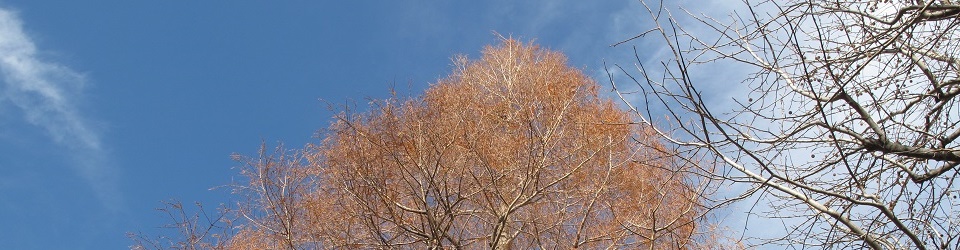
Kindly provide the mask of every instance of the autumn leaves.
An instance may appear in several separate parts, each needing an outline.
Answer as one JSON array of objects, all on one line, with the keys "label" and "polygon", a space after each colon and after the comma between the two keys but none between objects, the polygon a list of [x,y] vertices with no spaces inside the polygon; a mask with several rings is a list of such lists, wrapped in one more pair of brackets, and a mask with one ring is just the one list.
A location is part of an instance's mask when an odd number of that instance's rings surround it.
[{"label": "autumn leaves", "polygon": [[295,151],[261,152],[261,156],[247,161],[242,174],[250,180],[235,190],[247,200],[236,209],[241,229],[220,247],[239,249],[286,248],[396,248],[419,249],[434,248],[505,249],[634,248],[639,247],[682,248],[691,243],[700,213],[697,197],[688,184],[689,177],[678,172],[679,165],[649,132],[629,124],[631,116],[597,94],[598,85],[580,71],[568,66],[563,54],[507,38],[499,45],[485,48],[479,61],[457,56],[453,73],[430,87],[423,96],[406,100],[395,98],[373,102],[366,113],[356,114],[341,113],[324,133],[322,142]]}]

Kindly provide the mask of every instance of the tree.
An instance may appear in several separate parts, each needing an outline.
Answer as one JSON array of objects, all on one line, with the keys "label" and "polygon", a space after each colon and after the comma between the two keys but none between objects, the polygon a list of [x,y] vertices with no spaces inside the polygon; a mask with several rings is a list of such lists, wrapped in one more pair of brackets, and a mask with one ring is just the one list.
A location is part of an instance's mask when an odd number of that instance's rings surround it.
[{"label": "tree", "polygon": [[431,86],[422,97],[402,101],[395,98],[372,102],[368,112],[353,114],[348,110],[336,116],[336,121],[321,133],[322,142],[293,152],[279,148],[271,154],[263,149],[257,158],[236,157],[245,165],[241,173],[250,181],[235,186],[236,193],[246,198],[235,212],[245,222],[230,240],[213,248],[250,249],[387,248],[423,249],[640,248],[660,249],[693,246],[702,212],[695,180],[679,171],[687,166],[673,156],[673,150],[663,147],[650,130],[630,124],[630,114],[598,95],[598,85],[578,70],[567,66],[563,54],[505,38],[500,46],[485,48],[479,61],[456,56],[454,73]]},{"label": "tree", "polygon": [[[692,234],[697,213],[696,201],[683,176],[674,175],[672,163],[664,148],[627,124],[628,115],[612,104],[597,97],[597,85],[579,71],[566,66],[563,55],[507,39],[500,47],[485,49],[480,61],[472,62],[463,57],[456,58],[454,74],[431,87],[422,99],[397,103],[390,101],[379,103],[372,113],[356,116],[344,115],[330,128],[331,134],[317,150],[327,182],[342,199],[353,203],[342,205],[358,223],[340,225],[339,231],[357,231],[356,243],[384,246],[415,245],[436,247],[531,248],[566,248],[612,246],[684,246]],[[642,147],[629,143],[631,136],[648,144]]]},{"label": "tree", "polygon": [[208,213],[200,202],[194,203],[199,211],[189,214],[181,202],[175,200],[165,201],[163,207],[156,209],[165,214],[172,224],[165,225],[164,228],[176,230],[176,234],[172,236],[163,236],[155,238],[148,237],[141,233],[127,233],[127,237],[134,242],[130,249],[142,250],[147,249],[180,249],[184,250],[207,249],[221,249],[226,245],[232,234],[232,220],[226,217],[231,213],[225,207],[221,206],[216,213]]},{"label": "tree", "polygon": [[[960,225],[956,183],[960,156],[957,139],[960,134],[960,109],[956,98],[960,90],[960,66],[958,61],[960,6],[947,1],[830,1],[798,0],[790,1],[744,1],[744,9],[725,19],[696,15],[673,16],[668,8],[644,3],[655,27],[627,41],[655,36],[672,52],[673,59],[663,61],[663,71],[651,70],[638,59],[636,72],[619,67],[640,90],[637,102],[626,90],[619,93],[639,116],[637,120],[680,149],[685,157],[719,165],[705,165],[701,168],[717,186],[745,185],[747,191],[726,197],[718,196],[706,205],[714,208],[742,200],[768,201],[771,208],[768,217],[788,220],[784,235],[764,242],[825,248],[869,247],[875,249],[960,248]],[[754,71],[739,84],[712,82],[726,88],[737,86],[746,90],[726,106],[703,91],[704,85],[697,82],[698,67],[733,61]],[[670,129],[656,130],[668,123]],[[654,119],[662,114],[670,119]]]}]

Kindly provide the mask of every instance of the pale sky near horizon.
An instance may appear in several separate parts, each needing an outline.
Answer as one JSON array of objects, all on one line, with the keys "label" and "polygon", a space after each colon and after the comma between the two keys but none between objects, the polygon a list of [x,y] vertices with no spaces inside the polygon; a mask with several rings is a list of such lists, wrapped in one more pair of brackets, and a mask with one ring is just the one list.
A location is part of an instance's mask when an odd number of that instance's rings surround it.
[{"label": "pale sky near horizon", "polygon": [[[499,33],[566,53],[571,64],[606,85],[602,62],[632,64],[633,50],[628,46],[613,48],[608,46],[644,31],[648,19],[638,1],[492,1],[456,2],[290,1],[286,2],[244,1],[67,1],[1,0],[0,9],[0,193],[0,249],[116,249],[130,246],[125,232],[158,233],[158,227],[170,222],[155,210],[164,200],[177,199],[187,204],[199,201],[210,207],[234,201],[227,188],[209,189],[228,184],[237,173],[237,163],[230,160],[231,153],[253,155],[262,141],[273,147],[278,141],[295,148],[318,140],[312,136],[331,121],[327,104],[356,103],[362,108],[366,98],[384,98],[394,86],[401,95],[414,96],[451,70],[450,58],[460,53],[475,57],[484,45],[497,44]],[[653,58],[657,50],[637,46]]]}]

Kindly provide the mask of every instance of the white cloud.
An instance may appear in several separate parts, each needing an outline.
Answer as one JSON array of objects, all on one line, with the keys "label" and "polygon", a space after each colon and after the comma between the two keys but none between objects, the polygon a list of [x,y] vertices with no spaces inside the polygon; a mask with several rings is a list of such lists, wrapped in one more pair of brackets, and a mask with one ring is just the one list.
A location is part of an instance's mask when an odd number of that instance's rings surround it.
[{"label": "white cloud", "polygon": [[[76,72],[69,68],[39,57],[36,45],[24,31],[22,22],[15,12],[0,7],[0,74],[3,78],[0,82],[0,106],[11,106],[21,111],[25,122],[45,130],[52,141],[65,149],[72,159],[74,169],[90,186],[107,208],[118,209],[119,200],[111,172],[107,164],[106,153],[102,147],[100,134],[91,126],[91,122],[83,116],[78,107],[78,103],[85,80],[83,75]],[[3,119],[16,119],[11,116]]]}]

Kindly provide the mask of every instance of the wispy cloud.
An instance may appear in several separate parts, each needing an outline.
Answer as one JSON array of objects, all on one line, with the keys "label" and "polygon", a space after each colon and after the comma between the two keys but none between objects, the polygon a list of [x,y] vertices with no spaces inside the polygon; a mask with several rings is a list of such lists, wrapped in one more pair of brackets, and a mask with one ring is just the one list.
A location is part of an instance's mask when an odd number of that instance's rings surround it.
[{"label": "wispy cloud", "polygon": [[118,209],[119,200],[113,175],[108,166],[106,152],[102,147],[100,134],[91,126],[91,122],[79,110],[78,105],[85,80],[84,76],[71,69],[40,57],[35,44],[24,30],[22,21],[15,12],[0,7],[0,74],[2,78],[0,85],[0,105],[10,105],[22,111],[24,122],[45,130],[52,141],[64,149],[72,159],[74,170],[87,181],[93,190],[108,209]]}]

